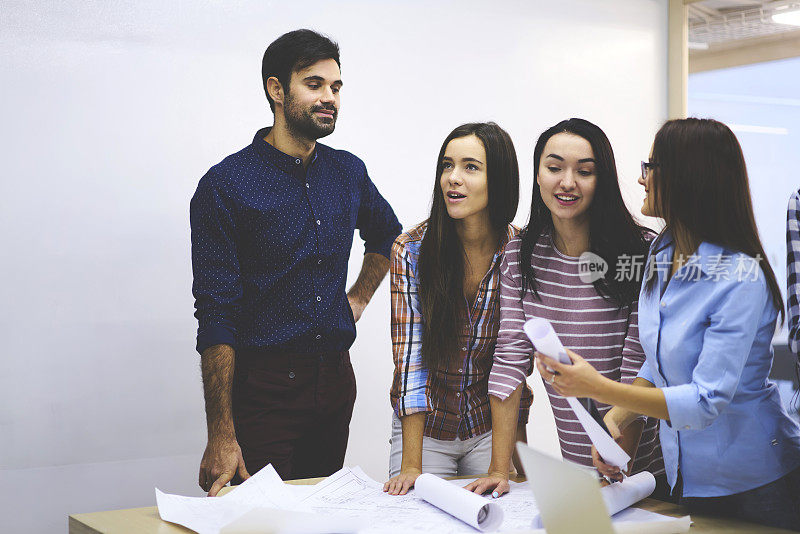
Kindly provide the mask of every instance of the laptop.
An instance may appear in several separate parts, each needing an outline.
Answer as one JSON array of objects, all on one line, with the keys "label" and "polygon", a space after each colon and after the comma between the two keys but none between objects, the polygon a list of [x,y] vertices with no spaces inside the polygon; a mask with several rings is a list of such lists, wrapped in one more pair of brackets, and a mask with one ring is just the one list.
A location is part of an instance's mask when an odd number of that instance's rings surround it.
[{"label": "laptop", "polygon": [[601,493],[597,478],[585,469],[571,464],[534,450],[522,442],[517,442],[517,450],[529,484],[538,506],[542,523],[548,534],[573,534],[582,533],[605,534],[616,534]]}]

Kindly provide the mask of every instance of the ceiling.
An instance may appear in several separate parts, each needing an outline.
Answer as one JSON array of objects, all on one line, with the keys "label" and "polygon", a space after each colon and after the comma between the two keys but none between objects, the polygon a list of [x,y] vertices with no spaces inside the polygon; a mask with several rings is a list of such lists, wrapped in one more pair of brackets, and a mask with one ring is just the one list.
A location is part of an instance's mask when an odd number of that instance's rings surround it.
[{"label": "ceiling", "polygon": [[800,8],[800,1],[778,0],[704,0],[695,2],[688,1],[688,22],[690,49],[705,49],[710,46],[735,44],[740,41],[778,35],[789,32],[796,32],[799,27],[772,22],[771,14],[793,8]]}]

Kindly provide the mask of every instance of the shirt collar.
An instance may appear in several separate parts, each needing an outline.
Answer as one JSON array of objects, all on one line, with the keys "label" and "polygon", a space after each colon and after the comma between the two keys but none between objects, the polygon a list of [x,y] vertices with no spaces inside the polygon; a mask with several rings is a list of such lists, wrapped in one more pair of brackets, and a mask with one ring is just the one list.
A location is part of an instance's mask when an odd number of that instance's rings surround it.
[{"label": "shirt collar", "polygon": [[[303,169],[302,160],[282,152],[263,139],[270,131],[272,127],[266,127],[261,129],[255,134],[252,145],[265,159],[281,170],[289,174],[294,174],[298,172],[298,169]],[[312,165],[318,158],[319,150],[315,149],[311,159]]]},{"label": "shirt collar", "polygon": [[517,228],[512,225],[508,223],[505,234],[503,238],[497,251],[494,256],[493,261],[494,262],[501,258],[509,241],[515,236],[517,232]]},{"label": "shirt collar", "polygon": [[[698,248],[685,264],[684,267],[693,265],[697,265],[702,272],[707,275],[711,273],[713,269],[720,261],[722,257],[726,252],[724,248],[711,242],[703,241]],[[674,252],[674,240],[670,231],[666,228],[657,239],[653,243],[654,248],[653,253],[657,260],[661,262],[671,260]]]}]

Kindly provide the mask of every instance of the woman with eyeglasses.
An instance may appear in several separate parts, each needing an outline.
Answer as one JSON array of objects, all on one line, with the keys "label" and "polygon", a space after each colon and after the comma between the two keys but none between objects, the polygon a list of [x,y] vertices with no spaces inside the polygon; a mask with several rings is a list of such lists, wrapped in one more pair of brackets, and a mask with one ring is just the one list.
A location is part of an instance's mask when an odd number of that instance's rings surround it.
[{"label": "woman with eyeglasses", "polygon": [[[390,478],[383,490],[393,495],[405,495],[422,472],[444,476],[485,474],[490,461],[492,426],[487,386],[499,323],[499,270],[506,245],[519,231],[510,224],[517,212],[519,192],[519,174],[516,153],[510,136],[495,123],[468,123],[456,128],[445,138],[438,156],[430,218],[398,237],[391,250],[390,278],[392,302],[391,324],[395,371],[390,397],[394,410],[390,448]],[[523,441],[532,396],[527,389],[515,418],[516,433]]]},{"label": "woman with eyeglasses", "polygon": [[[644,162],[641,183],[647,191],[641,213],[665,219],[666,227],[650,247],[646,280],[639,297],[639,332],[647,359],[632,386],[605,379],[577,353],[569,352],[573,365],[564,365],[537,353],[537,368],[561,395],[588,396],[615,407],[603,419],[613,434],[621,431],[640,414],[661,419],[660,436],[668,480],[675,496],[692,511],[730,517],[800,531],[800,428],[784,411],[775,385],[768,377],[772,364],[772,342],[778,313],[783,314],[783,303],[777,282],[760,242],[754,218],[744,158],[736,137],[727,126],[711,119],[669,120],[656,134],[649,162]],[[597,459],[597,469],[612,476],[618,471]]]},{"label": "woman with eyeglasses", "polygon": [[[601,128],[585,120],[573,118],[559,123],[542,133],[534,148],[535,181],[529,223],[520,236],[509,243],[501,272],[501,323],[489,385],[493,427],[492,461],[488,476],[467,486],[472,491],[498,496],[507,491],[514,440],[513,424],[526,375],[531,372],[534,348],[521,328],[526,320],[536,317],[548,319],[566,347],[582,352],[596,371],[612,381],[633,382],[645,358],[638,339],[637,302],[643,264],[653,233],[636,223],[622,200],[612,146]],[[619,441],[631,457],[630,472],[650,471],[657,477],[659,497],[668,495],[657,435],[657,420],[641,417],[626,429]],[[591,468],[593,464],[590,439],[564,397],[549,384],[545,384],[555,420],[563,458]],[[581,268],[591,263],[600,271]],[[598,411],[605,413],[610,407],[601,404]]]}]

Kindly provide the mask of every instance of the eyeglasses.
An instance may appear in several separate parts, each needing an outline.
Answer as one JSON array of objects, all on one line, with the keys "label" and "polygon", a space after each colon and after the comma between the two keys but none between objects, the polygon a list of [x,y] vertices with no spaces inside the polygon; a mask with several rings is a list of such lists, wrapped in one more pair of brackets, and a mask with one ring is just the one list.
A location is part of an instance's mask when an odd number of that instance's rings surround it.
[{"label": "eyeglasses", "polygon": [[659,166],[658,164],[650,161],[641,161],[641,176],[643,180],[647,179],[648,170],[653,169]]}]

